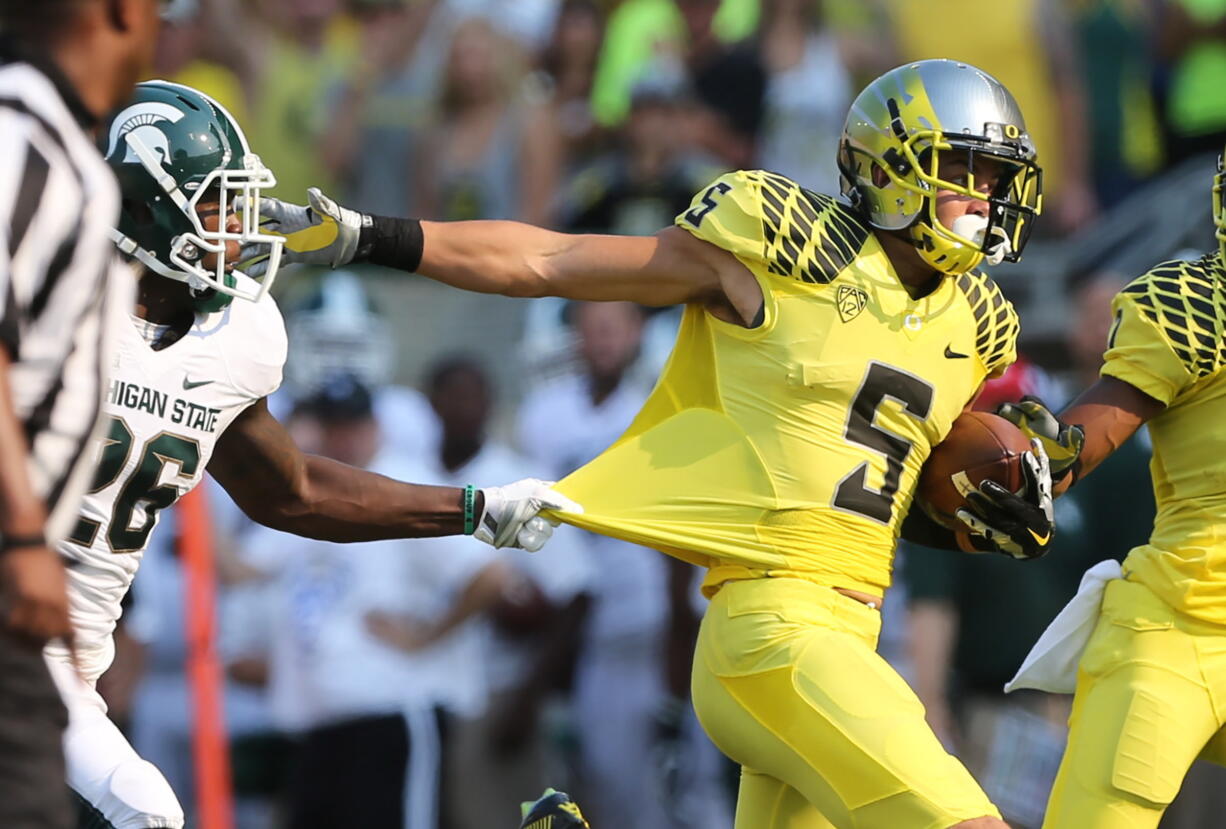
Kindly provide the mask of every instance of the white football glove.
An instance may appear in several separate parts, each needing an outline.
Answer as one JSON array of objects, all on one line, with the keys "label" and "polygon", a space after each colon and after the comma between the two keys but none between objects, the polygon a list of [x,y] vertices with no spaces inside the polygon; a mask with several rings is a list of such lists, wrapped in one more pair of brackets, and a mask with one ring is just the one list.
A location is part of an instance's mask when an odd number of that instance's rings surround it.
[{"label": "white football glove", "polygon": [[[307,191],[309,206],[301,206],[266,196],[260,200],[261,229],[266,232],[282,235],[286,239],[282,255],[282,264],[305,264],[338,267],[348,264],[354,259],[359,245],[361,229],[369,219],[361,213],[342,207],[317,188],[311,188]],[[253,277],[260,277],[266,269],[264,256],[266,246],[249,245],[240,253],[240,261],[244,263],[244,272]]]},{"label": "white football glove", "polygon": [[582,506],[550,488],[551,482],[528,478],[505,486],[484,488],[484,509],[477,521],[473,537],[496,548],[511,546],[534,552],[540,550],[552,535],[553,529],[559,522],[555,519],[547,519],[538,515],[542,509],[551,509],[582,514]]}]

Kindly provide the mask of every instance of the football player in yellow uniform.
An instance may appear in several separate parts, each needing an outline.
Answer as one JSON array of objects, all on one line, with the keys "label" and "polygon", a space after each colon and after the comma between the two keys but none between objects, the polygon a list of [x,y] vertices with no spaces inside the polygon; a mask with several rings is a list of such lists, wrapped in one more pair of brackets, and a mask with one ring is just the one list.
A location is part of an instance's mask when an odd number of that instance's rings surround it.
[{"label": "football player in yellow uniform", "polygon": [[1196,260],[1164,262],[1126,286],[1113,300],[1115,318],[1099,379],[1056,418],[1036,401],[1004,406],[1000,412],[1049,445],[1059,492],[1096,466],[1147,421],[1154,448],[1151,469],[1159,513],[1149,542],[1130,551],[1123,564],[1123,578],[1107,582],[1098,621],[1080,660],[1068,743],[1043,824],[1049,829],[1139,829],[1156,826],[1195,758],[1226,761],[1226,500],[1226,197],[1226,174],[1220,157],[1212,199],[1219,249]]},{"label": "football player in yellow uniform", "polygon": [[[711,601],[701,628],[692,681],[696,712],[717,746],[743,767],[737,827],[1000,827],[999,814],[961,764],[942,749],[910,688],[874,651],[897,537],[903,522],[927,543],[953,544],[953,536],[910,508],[920,466],[987,379],[1014,360],[1018,321],[1010,304],[977,265],[1019,256],[1040,206],[1040,172],[1016,102],[996,80],[971,66],[936,59],[898,67],[867,86],[850,109],[840,157],[846,201],[811,192],[777,173],[741,170],[721,177],[699,193],[674,226],[649,237],[571,236],[511,222],[433,223],[359,215],[312,191],[310,209],[273,201],[261,209],[287,237],[286,260],[341,265],[355,258],[410,270],[464,289],[523,297],[545,296],[686,306],[676,346],[655,390],[630,428],[612,447],[557,486],[586,505],[584,515],[557,515],[575,525],[658,549],[708,569],[703,589]],[[970,496],[978,513],[962,513],[979,535],[962,539],[1022,558],[1043,554],[1051,537],[1050,480],[1042,450],[1025,456],[1029,484],[1021,497],[988,485]]]}]

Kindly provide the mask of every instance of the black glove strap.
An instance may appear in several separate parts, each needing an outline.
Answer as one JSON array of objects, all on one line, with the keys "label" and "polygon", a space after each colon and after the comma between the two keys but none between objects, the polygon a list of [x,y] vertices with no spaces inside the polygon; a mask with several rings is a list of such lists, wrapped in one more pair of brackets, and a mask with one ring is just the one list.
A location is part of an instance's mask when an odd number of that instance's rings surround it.
[{"label": "black glove strap", "polygon": [[395,218],[371,215],[365,216],[361,230],[355,260],[412,272],[416,270],[421,261],[424,243],[420,220],[415,219]]},{"label": "black glove strap", "polygon": [[1073,464],[1063,470],[1059,473],[1052,476],[1052,481],[1054,485],[1061,482],[1071,475],[1070,488],[1078,482],[1081,476],[1082,463],[1079,457]]}]

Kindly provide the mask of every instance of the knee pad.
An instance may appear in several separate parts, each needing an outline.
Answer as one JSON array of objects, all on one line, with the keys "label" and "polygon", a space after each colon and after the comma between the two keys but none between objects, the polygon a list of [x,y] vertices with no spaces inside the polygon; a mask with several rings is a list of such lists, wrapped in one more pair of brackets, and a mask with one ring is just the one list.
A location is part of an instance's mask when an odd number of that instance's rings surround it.
[{"label": "knee pad", "polygon": [[1188,767],[1167,761],[1161,747],[1163,743],[1164,704],[1152,693],[1137,690],[1133,696],[1127,717],[1116,742],[1109,783],[1116,793],[1142,807],[1161,810],[1171,803],[1178,792]]}]

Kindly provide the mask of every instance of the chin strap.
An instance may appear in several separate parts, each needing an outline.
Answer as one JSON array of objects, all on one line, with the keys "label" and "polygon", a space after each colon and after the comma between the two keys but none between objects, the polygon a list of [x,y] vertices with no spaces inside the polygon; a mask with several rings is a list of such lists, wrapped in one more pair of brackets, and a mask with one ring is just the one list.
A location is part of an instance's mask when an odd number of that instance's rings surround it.
[{"label": "chin strap", "polygon": [[108,232],[112,240],[121,252],[135,259],[150,270],[162,276],[186,283],[191,291],[197,295],[214,289],[198,277],[168,266],[130,237],[123,234],[115,228],[110,228]]},{"label": "chin strap", "polygon": [[[213,295],[220,294],[233,297],[237,295],[220,291],[196,275],[167,265],[146,249],[142,247],[133,239],[114,228],[108,228],[108,235],[121,253],[136,260],[149,270],[161,276],[186,284],[193,298],[197,301],[208,301]],[[234,273],[240,273],[246,276],[246,272],[235,269]]]},{"label": "chin strap", "polygon": [[187,214],[191,209],[189,201],[177,182],[163,167],[158,158],[134,131],[126,136],[127,146],[132,150],[148,173],[181,211]]},{"label": "chin strap", "polygon": [[109,228],[108,234],[119,250],[124,254],[135,259],[150,270],[163,276],[185,282],[187,275],[169,268],[146,249],[140,246],[135,240],[123,234],[117,228]]}]

